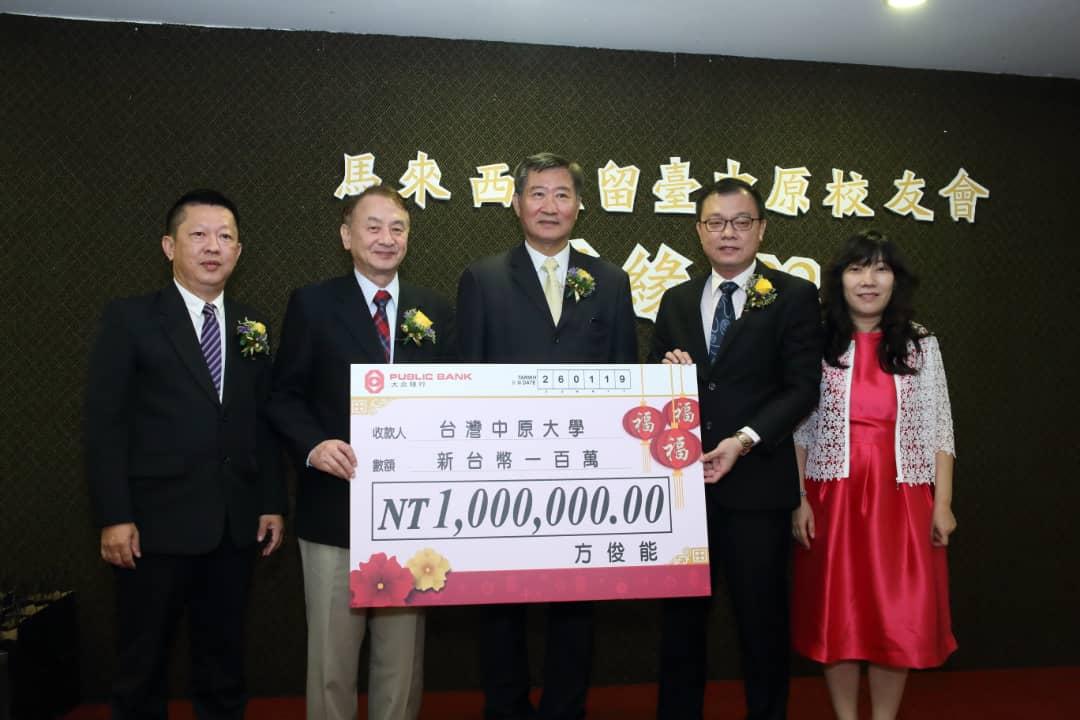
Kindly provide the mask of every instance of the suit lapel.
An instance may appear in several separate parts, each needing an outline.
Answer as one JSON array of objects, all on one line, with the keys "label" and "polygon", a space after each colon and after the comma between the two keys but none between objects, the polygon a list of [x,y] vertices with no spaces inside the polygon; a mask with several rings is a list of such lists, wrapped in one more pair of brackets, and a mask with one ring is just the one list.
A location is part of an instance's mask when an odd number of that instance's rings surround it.
[{"label": "suit lapel", "polygon": [[406,311],[418,307],[417,300],[411,288],[401,281],[399,275],[399,297],[397,303],[395,322],[395,346],[393,354],[393,363],[414,361],[419,348],[405,334],[401,327],[403,323],[403,316]]},{"label": "suit lapel", "polygon": [[[595,301],[595,293],[599,293],[599,287],[594,291],[594,295],[577,301],[571,293],[567,293],[568,285],[564,282],[563,303],[558,328],[562,329],[578,319],[585,312],[579,307],[584,303]],[[590,257],[571,248],[568,260],[567,278],[571,269],[583,269],[595,278],[595,268]],[[546,296],[544,300],[547,309]]]},{"label": "suit lapel", "polygon": [[196,384],[218,405],[220,400],[210,375],[202,350],[196,337],[190,316],[181,296],[175,285],[171,284],[159,294],[160,306],[159,317],[163,330],[183,363],[191,373]]},{"label": "suit lapel", "polygon": [[354,275],[350,273],[335,284],[334,291],[336,298],[335,312],[338,320],[345,328],[355,344],[360,348],[361,354],[373,362],[382,362],[384,357],[383,349],[373,322],[369,305]]},{"label": "suit lapel", "polygon": [[522,244],[511,250],[509,257],[510,271],[512,280],[549,323],[554,325],[548,305],[535,268],[525,246]]},{"label": "suit lapel", "polygon": [[746,324],[746,317],[750,309],[744,304],[743,312],[732,324],[725,333],[713,362],[714,366],[720,363],[731,346]]},{"label": "suit lapel", "polygon": [[703,333],[703,321],[701,313],[701,302],[706,284],[712,274],[695,277],[688,282],[690,290],[686,295],[686,306],[679,310],[680,321],[685,324],[680,336],[697,339],[687,350],[696,364],[699,380],[704,380],[707,376],[709,371],[708,350],[708,342]]},{"label": "suit lapel", "polygon": [[424,338],[419,345],[412,341],[402,330],[404,312],[415,308],[425,313],[434,323],[437,319],[433,313],[432,309],[424,306],[423,293],[416,287],[401,280],[399,275],[399,301],[397,305],[396,330],[396,336],[394,354],[394,363],[429,362],[437,356],[436,345],[440,340],[439,335],[441,329],[437,322],[432,326],[436,334],[435,342]]},{"label": "suit lapel", "polygon": [[237,311],[234,304],[226,297],[224,319],[226,360],[224,366],[222,401],[223,407],[228,407],[235,392],[235,388],[239,383],[240,374],[246,371],[245,362],[250,362],[251,358],[244,358],[240,352],[239,339],[238,333],[234,331],[241,319],[237,315]]}]

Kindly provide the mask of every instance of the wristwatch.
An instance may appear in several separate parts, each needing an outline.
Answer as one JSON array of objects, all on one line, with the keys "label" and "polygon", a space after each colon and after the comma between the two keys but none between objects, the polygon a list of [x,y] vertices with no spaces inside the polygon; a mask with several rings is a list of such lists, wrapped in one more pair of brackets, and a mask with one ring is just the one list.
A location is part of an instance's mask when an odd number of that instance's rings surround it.
[{"label": "wristwatch", "polygon": [[753,439],[746,433],[740,430],[735,432],[733,436],[741,445],[740,456],[745,455],[750,452],[754,445]]}]

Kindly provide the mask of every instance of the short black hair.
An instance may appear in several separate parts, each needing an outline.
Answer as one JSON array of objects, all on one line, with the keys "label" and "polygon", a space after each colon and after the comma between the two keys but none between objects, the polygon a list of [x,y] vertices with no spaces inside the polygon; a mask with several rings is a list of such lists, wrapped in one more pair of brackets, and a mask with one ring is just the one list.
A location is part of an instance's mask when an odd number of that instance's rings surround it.
[{"label": "short black hair", "polygon": [[174,236],[179,225],[183,220],[184,209],[190,205],[205,205],[223,207],[230,211],[238,228],[239,228],[239,215],[235,204],[221,192],[211,189],[196,189],[188,192],[183,195],[175,202],[167,213],[165,227],[166,235]]},{"label": "short black hair", "polygon": [[727,177],[705,187],[702,194],[698,196],[696,209],[699,222],[700,220],[704,204],[708,197],[715,195],[732,195],[744,191],[752,197],[756,205],[759,218],[765,219],[765,206],[761,195],[752,185],[740,179],[733,177]]},{"label": "short black hair", "polygon": [[581,167],[578,163],[573,162],[562,156],[551,152],[541,152],[527,157],[518,164],[514,171],[515,194],[520,195],[524,192],[529,171],[541,172],[549,169],[566,168],[571,175],[576,195],[581,198],[584,182],[584,175]]}]

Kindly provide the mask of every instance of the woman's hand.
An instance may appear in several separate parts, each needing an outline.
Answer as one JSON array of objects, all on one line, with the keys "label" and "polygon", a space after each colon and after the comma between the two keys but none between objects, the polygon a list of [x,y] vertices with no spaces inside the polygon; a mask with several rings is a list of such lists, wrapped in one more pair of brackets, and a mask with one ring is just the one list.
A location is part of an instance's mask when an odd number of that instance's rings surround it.
[{"label": "woman's hand", "polygon": [[805,496],[800,499],[800,506],[792,512],[792,533],[795,540],[806,549],[810,550],[810,541],[815,538],[815,524],[813,512]]},{"label": "woman's hand", "polygon": [[931,536],[932,545],[942,547],[947,546],[949,542],[949,537],[955,530],[957,526],[957,522],[950,506],[946,505],[942,506],[935,504],[932,517]]}]

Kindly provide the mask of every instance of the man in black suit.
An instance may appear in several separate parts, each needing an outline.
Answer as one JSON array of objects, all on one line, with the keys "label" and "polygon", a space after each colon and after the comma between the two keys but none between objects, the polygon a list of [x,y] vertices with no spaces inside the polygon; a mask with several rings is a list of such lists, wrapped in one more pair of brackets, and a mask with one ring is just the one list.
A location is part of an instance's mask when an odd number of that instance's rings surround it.
[{"label": "man in black suit", "polygon": [[85,414],[87,473],[101,530],[100,555],[115,567],[119,664],[113,688],[114,718],[166,718],[166,669],[170,640],[184,608],[188,611],[191,654],[191,689],[196,718],[242,718],[246,700],[243,679],[244,614],[257,542],[263,543],[262,556],[272,554],[282,543],[286,498],[272,432],[261,414],[270,384],[269,342],[258,312],[224,297],[224,287],[241,253],[236,206],[217,191],[188,192],[169,210],[162,247],[173,268],[174,281],[159,292],[109,303],[89,361]]},{"label": "man in black suit", "polygon": [[[451,360],[455,345],[453,313],[448,303],[434,292],[402,281],[397,273],[408,248],[410,216],[401,195],[387,185],[377,185],[350,199],[343,205],[340,237],[354,264],[351,273],[294,291],[287,307],[279,353],[276,360],[270,414],[277,429],[288,442],[298,469],[296,524],[303,564],[308,632],[307,717],[322,720],[351,720],[356,717],[359,654],[366,628],[371,632],[368,717],[374,720],[412,720],[419,712],[422,696],[424,619],[420,610],[411,608],[351,609],[349,585],[349,481],[360,471],[350,443],[350,364],[435,362]],[[410,335],[402,326],[410,309],[429,321],[433,336]]]},{"label": "man in black suit", "polygon": [[[648,361],[697,364],[704,449],[706,500],[713,588],[724,576],[736,619],[749,719],[785,718],[789,679],[789,636],[787,572],[790,548],[790,513],[799,503],[798,477],[792,439],[793,428],[817,403],[822,349],[816,288],[811,283],[757,263],[756,256],[766,228],[763,201],[753,186],[729,177],[704,190],[697,203],[697,233],[713,272],[666,291],[659,308]],[[706,625],[710,598],[687,598],[663,602],[660,681],[658,718],[702,718],[706,660]]]},{"label": "man in black suit", "polygon": [[[579,166],[549,152],[528,157],[516,168],[513,206],[524,232],[524,243],[496,256],[485,258],[467,268],[459,280],[460,355],[463,362],[519,363],[637,363],[637,351],[634,313],[627,274],[607,261],[581,254],[569,247],[569,238],[579,210],[583,176]],[[592,656],[592,603],[572,602],[549,605],[543,694],[538,715],[546,720],[576,720],[583,716]],[[526,639],[526,607],[520,604],[483,607],[480,643],[486,720],[530,718],[535,714],[528,697],[529,675]],[[574,294],[573,285],[585,273],[595,281],[592,292]]]}]

